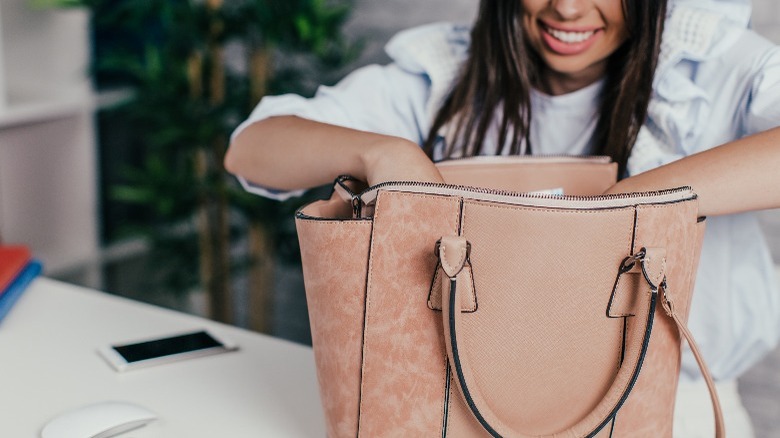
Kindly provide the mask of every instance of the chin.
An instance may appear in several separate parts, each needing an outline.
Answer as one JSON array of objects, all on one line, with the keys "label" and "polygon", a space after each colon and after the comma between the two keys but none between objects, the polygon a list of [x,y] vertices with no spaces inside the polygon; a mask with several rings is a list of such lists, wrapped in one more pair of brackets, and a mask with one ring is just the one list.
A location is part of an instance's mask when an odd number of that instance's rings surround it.
[{"label": "chin", "polygon": [[569,76],[577,76],[577,75],[585,72],[590,67],[587,63],[577,62],[553,62],[547,61],[546,64],[549,69],[557,73],[562,74]]},{"label": "chin", "polygon": [[601,62],[593,63],[585,59],[580,59],[566,58],[562,59],[557,57],[544,57],[544,63],[551,71],[568,77],[572,79],[580,78],[584,76],[589,77],[605,73],[603,72],[599,72]]}]

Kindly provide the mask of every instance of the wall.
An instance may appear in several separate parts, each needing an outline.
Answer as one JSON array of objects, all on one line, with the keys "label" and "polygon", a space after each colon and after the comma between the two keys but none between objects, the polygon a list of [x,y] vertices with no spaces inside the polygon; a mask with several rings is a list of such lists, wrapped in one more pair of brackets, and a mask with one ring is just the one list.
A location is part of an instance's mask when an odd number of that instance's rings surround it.
[{"label": "wall", "polygon": [[428,0],[424,1],[408,0],[356,0],[356,5],[352,17],[346,28],[347,33],[363,39],[366,46],[358,64],[365,64],[373,62],[385,63],[389,60],[381,49],[390,37],[401,29],[432,22],[443,21],[451,21],[461,23],[470,23],[475,13],[478,0]]},{"label": "wall", "polygon": [[753,23],[755,30],[776,43],[780,43],[780,3],[776,0],[754,0],[753,5]]}]

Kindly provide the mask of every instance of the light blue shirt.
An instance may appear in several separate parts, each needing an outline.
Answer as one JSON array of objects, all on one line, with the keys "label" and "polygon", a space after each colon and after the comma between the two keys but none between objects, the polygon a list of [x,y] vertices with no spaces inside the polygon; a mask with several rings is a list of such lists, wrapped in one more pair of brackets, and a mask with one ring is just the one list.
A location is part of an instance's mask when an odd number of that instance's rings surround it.
[{"label": "light blue shirt", "polygon": [[[743,2],[721,2],[713,0],[678,0],[668,18],[647,121],[639,134],[628,164],[629,174],[637,174],[700,151],[780,125],[780,48],[747,29],[751,9]],[[436,112],[446,96],[469,49],[469,27],[440,23],[402,31],[387,44],[386,51],[394,62],[386,66],[371,65],[355,71],[333,87],[321,87],[313,99],[292,95],[265,97],[233,136],[252,122],[276,115],[293,115],[335,125],[402,137],[423,144]],[[689,321],[689,325],[716,379],[734,379],[774,347],[780,335],[780,302],[773,263],[753,213],[709,218]],[[533,117],[530,134],[535,154],[589,154],[593,148],[589,141],[595,128],[598,95],[603,84],[599,82],[570,94],[555,97],[532,92]],[[279,200],[301,192],[280,192],[257,186],[241,179],[247,190]],[[684,352],[682,378],[699,379],[698,369],[689,351]],[[486,153],[501,152],[494,139],[486,140]]]}]

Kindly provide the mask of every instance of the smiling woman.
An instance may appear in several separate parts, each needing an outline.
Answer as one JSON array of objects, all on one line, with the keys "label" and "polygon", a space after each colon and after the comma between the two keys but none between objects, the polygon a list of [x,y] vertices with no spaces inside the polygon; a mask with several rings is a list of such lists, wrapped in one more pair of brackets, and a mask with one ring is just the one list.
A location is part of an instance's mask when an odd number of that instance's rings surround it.
[{"label": "smiling woman", "polygon": [[[477,19],[471,28],[447,24],[436,24],[403,31],[385,47],[394,63],[358,69],[334,87],[323,87],[312,100],[290,95],[265,98],[234,134],[226,164],[253,192],[280,199],[347,173],[373,185],[391,180],[442,181],[432,162],[465,156],[528,154],[609,155],[620,167],[620,181],[606,192],[613,194],[691,186],[698,195],[698,215],[709,217],[689,322],[722,392],[728,436],[750,437],[752,432],[733,381],[775,346],[780,336],[780,297],[772,263],[754,214],[735,214],[780,206],[780,192],[766,190],[778,184],[776,169],[780,166],[780,48],[748,30],[749,7],[744,0],[671,0],[668,12],[666,0],[481,0]],[[706,435],[710,419],[696,412],[696,403],[678,403],[674,437]],[[703,391],[692,356],[683,356],[680,385]]]}]

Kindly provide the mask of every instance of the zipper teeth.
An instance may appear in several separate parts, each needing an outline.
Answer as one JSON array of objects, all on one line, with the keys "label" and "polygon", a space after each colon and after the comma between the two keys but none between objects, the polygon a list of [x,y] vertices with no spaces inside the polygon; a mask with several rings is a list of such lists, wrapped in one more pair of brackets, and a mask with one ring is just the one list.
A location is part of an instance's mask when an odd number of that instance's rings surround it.
[{"label": "zipper teeth", "polygon": [[570,159],[577,162],[596,163],[612,163],[611,157],[607,156],[586,156],[566,154],[538,154],[536,155],[525,155],[497,156],[483,155],[463,157],[451,158],[436,162],[436,165],[443,165],[447,167],[448,163],[457,164],[461,161],[467,161],[472,160],[476,162],[483,161],[491,161],[491,159],[500,158],[501,161],[540,161],[552,159],[561,159],[566,160]]},{"label": "zipper teeth", "polygon": [[[376,193],[380,190],[390,186],[413,187],[431,187],[440,188],[448,190],[459,190],[483,194],[531,199],[578,201],[604,201],[626,199],[630,198],[660,196],[691,191],[691,186],[686,186],[655,191],[624,193],[605,195],[586,196],[574,195],[558,195],[543,193],[528,193],[504,190],[498,190],[475,187],[442,183],[399,181],[398,182],[388,181],[368,188],[359,194],[358,197],[363,205],[368,205],[376,199]],[[367,195],[371,195],[368,199],[364,199]]]}]

